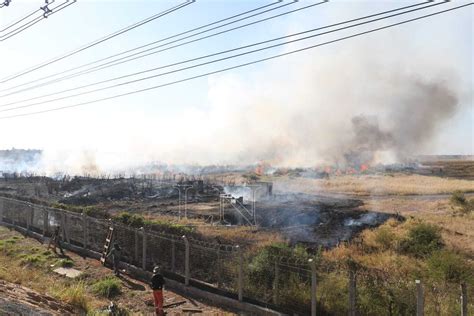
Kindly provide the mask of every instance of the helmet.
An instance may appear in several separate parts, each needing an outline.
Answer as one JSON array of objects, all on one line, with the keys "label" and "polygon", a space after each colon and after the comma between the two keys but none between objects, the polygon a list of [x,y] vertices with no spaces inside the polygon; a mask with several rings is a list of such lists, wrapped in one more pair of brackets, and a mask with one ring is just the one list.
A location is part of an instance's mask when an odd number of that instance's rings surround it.
[{"label": "helmet", "polygon": [[153,269],[153,273],[157,273],[160,272],[160,267],[159,266],[155,266]]}]

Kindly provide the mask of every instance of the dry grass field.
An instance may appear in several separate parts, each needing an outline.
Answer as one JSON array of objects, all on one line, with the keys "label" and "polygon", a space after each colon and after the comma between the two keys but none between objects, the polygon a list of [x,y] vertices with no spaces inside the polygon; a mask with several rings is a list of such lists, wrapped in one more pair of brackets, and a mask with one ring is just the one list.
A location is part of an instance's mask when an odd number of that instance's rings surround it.
[{"label": "dry grass field", "polygon": [[294,178],[280,177],[273,179],[275,182],[274,187],[276,191],[285,191],[302,192],[310,194],[338,193],[345,194],[364,196],[397,195],[423,195],[450,194],[457,190],[463,192],[474,192],[474,181],[418,175],[408,175],[400,173],[401,174],[367,175],[348,175],[331,177],[327,179]]}]

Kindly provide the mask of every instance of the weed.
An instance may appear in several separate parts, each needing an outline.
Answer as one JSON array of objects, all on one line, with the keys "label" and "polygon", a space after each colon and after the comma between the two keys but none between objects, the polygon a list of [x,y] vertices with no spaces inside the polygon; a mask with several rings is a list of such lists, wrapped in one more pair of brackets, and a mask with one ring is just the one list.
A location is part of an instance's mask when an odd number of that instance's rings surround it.
[{"label": "weed", "polygon": [[59,290],[54,291],[55,296],[61,300],[66,302],[84,312],[88,310],[88,301],[86,293],[86,285],[83,281],[79,281],[74,283]]},{"label": "weed", "polygon": [[75,264],[74,263],[72,260],[68,259],[61,259],[57,261],[55,265],[61,267],[71,267]]},{"label": "weed", "polygon": [[96,295],[108,298],[110,298],[117,295],[121,293],[121,283],[119,279],[115,277],[107,277],[105,278],[100,280],[92,284],[92,290]]}]

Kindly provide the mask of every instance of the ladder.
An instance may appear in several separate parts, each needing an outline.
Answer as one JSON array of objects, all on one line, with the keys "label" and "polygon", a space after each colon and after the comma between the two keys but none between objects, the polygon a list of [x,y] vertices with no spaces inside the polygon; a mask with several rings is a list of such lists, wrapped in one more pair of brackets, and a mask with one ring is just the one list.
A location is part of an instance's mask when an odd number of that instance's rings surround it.
[{"label": "ladder", "polygon": [[113,233],[114,229],[113,226],[110,226],[108,231],[102,254],[100,260],[101,264],[104,265],[105,265],[107,255],[109,251],[110,245],[112,241]]}]

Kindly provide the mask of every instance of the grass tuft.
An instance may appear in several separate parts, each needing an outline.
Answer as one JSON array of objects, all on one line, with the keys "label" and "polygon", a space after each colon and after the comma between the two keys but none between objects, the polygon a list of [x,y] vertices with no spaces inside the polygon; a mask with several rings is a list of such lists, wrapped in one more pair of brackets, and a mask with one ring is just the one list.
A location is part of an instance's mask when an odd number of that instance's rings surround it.
[{"label": "grass tuft", "polygon": [[119,279],[115,277],[107,277],[103,279],[98,281],[93,284],[92,285],[92,290],[96,295],[108,298],[110,298],[117,295],[121,293],[121,283]]}]

